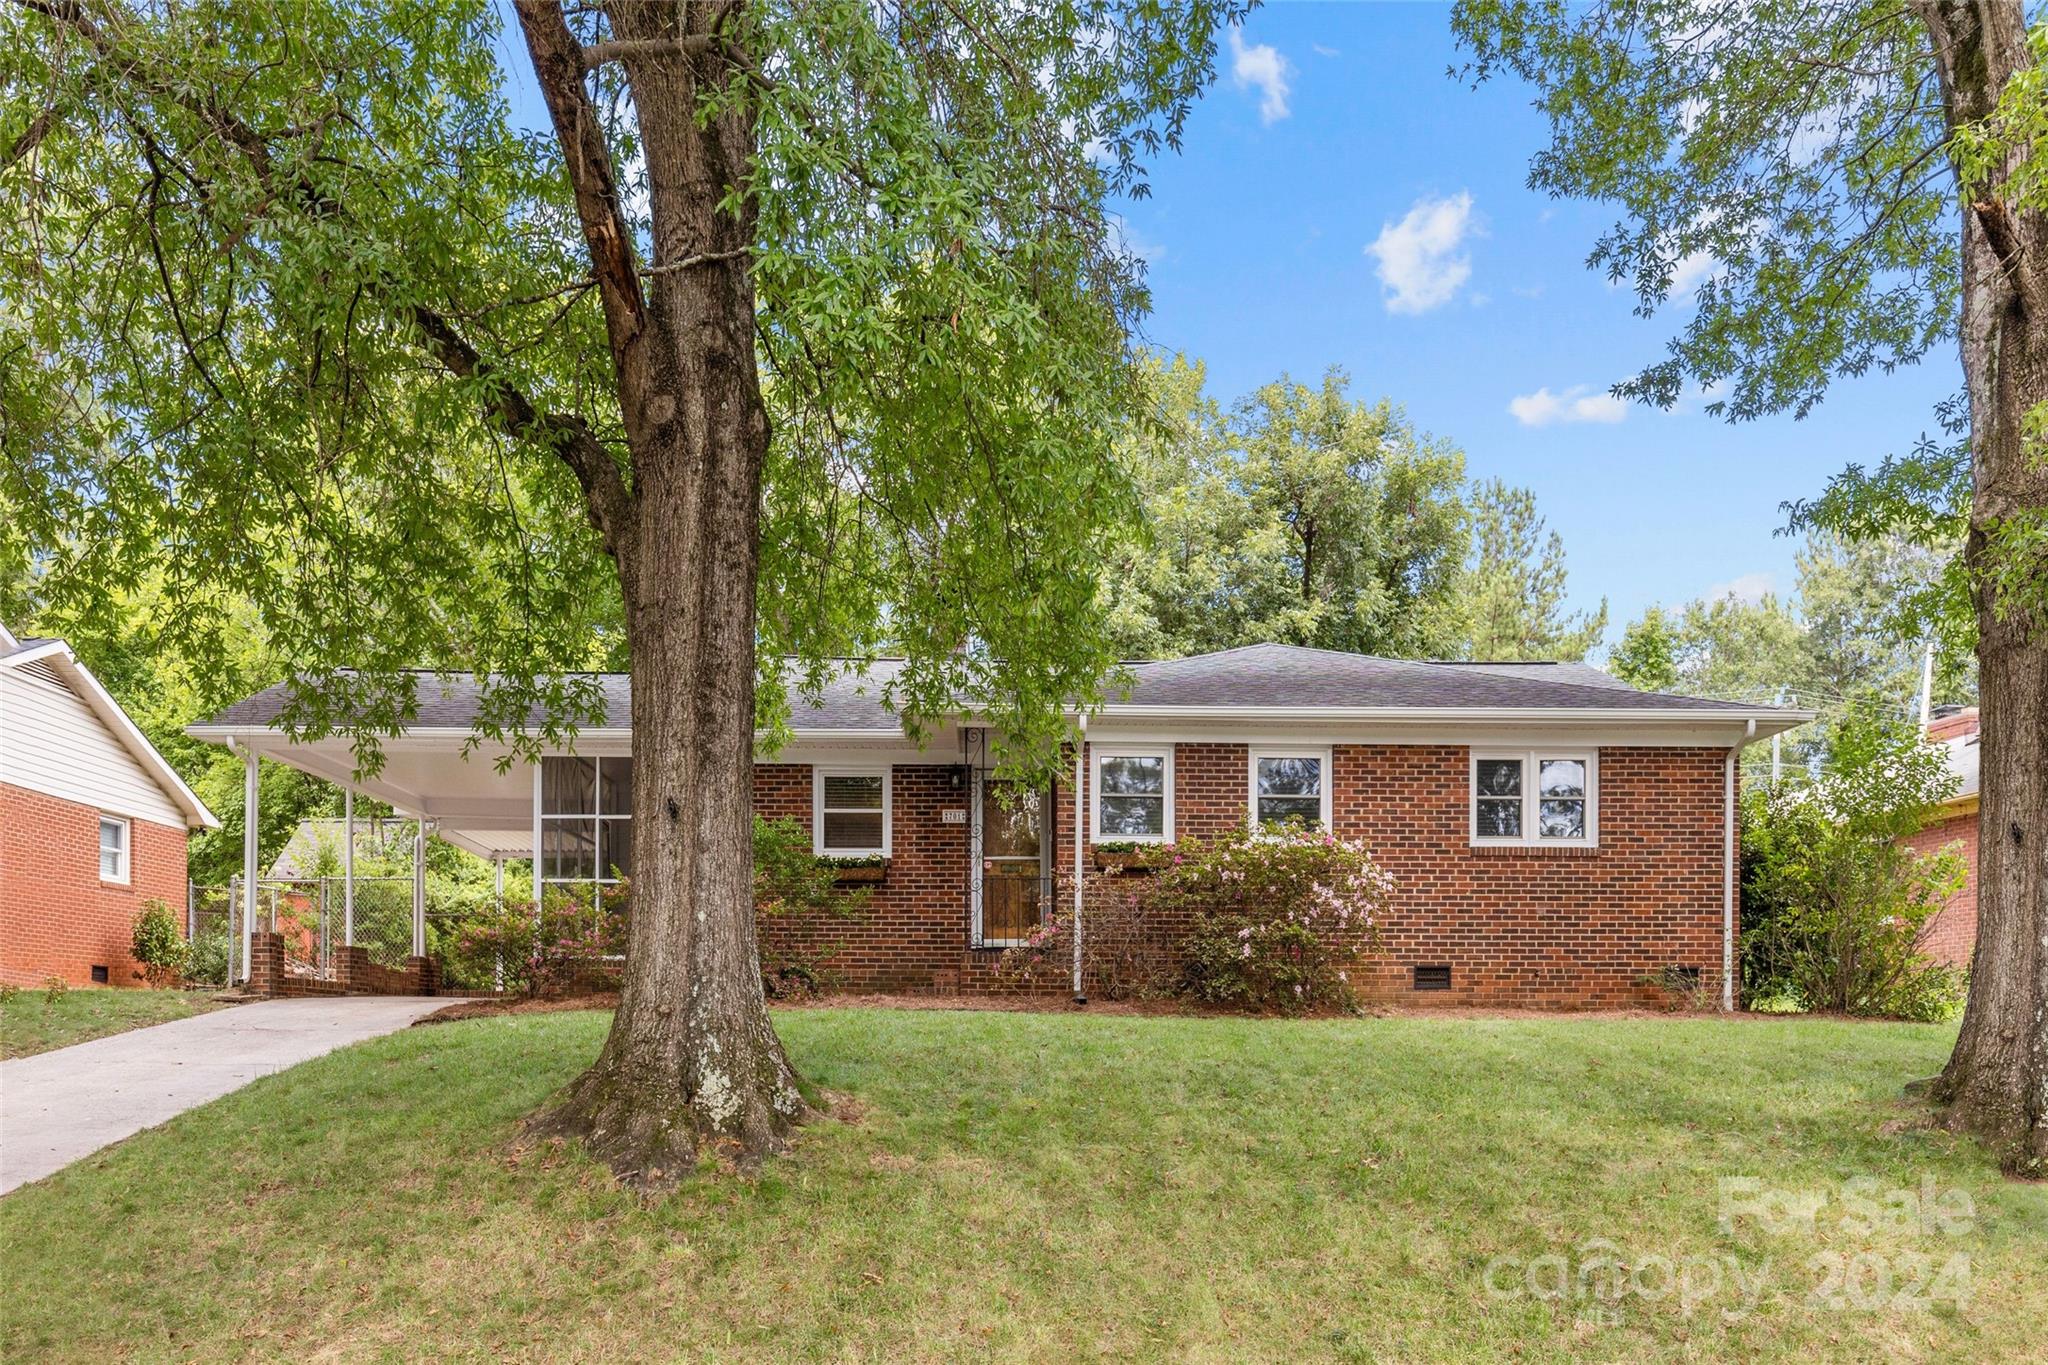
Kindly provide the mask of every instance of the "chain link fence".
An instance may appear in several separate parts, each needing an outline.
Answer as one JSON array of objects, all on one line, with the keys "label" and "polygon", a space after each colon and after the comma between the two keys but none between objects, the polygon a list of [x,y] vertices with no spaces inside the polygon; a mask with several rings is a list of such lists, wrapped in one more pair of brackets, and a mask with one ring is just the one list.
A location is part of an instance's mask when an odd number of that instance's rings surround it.
[{"label": "chain link fence", "polygon": [[[300,972],[331,977],[339,950],[351,940],[345,880],[338,877],[257,880],[255,891],[255,929],[275,933],[283,937],[288,964]],[[242,898],[239,876],[220,886],[189,885],[186,928],[194,953],[184,979],[195,987],[224,988],[247,977],[247,965],[242,959]],[[356,877],[354,884],[352,942],[365,948],[371,962],[387,968],[402,968],[413,952],[413,883],[410,877]],[[488,992],[496,987],[495,973],[456,951],[464,931],[477,917],[495,908],[491,896],[437,893],[429,887],[424,917],[426,955],[438,963],[443,981],[450,990]]]}]

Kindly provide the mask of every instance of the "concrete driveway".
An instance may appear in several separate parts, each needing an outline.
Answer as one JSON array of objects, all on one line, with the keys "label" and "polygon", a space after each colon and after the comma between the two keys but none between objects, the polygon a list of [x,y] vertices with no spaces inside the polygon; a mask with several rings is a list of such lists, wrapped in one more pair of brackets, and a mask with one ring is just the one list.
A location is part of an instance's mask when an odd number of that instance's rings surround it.
[{"label": "concrete driveway", "polygon": [[30,1057],[0,1062],[0,1195],[47,1175],[114,1142],[237,1089],[256,1079],[343,1046],[405,1028],[420,1017],[457,1002],[455,997],[364,997],[257,1002],[107,1037]]}]

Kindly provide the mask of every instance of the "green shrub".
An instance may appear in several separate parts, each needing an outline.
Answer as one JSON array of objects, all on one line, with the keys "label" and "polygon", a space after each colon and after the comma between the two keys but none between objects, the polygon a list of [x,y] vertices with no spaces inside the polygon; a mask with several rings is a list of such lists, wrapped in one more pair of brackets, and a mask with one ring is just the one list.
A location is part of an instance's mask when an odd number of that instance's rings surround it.
[{"label": "green shrub", "polygon": [[174,986],[188,965],[191,953],[176,916],[161,898],[149,898],[142,903],[134,924],[132,938],[132,954],[142,968],[145,980],[153,987]]},{"label": "green shrub", "polygon": [[[456,902],[457,912],[430,923],[430,952],[439,957],[452,986],[478,990],[497,989],[533,996],[566,996],[618,988],[628,939],[630,887],[624,882],[601,887],[547,887],[538,914],[531,900],[498,904],[490,894],[476,894]],[[809,831],[793,820],[754,818],[754,888],[758,914],[845,913],[865,903],[863,890],[836,888],[836,867],[814,855]],[[777,959],[764,970],[764,987],[775,996],[802,993],[820,986],[832,949],[808,957]]]},{"label": "green shrub", "polygon": [[1181,991],[1202,1003],[1223,1008],[1287,1013],[1350,1006],[1354,999],[1345,968],[1375,943],[1394,884],[1362,843],[1299,827],[1277,831],[1240,831],[1219,840],[1182,842],[1155,878],[1150,901],[1161,912],[1185,915],[1193,927],[1179,944]]},{"label": "green shrub", "polygon": [[231,943],[225,927],[210,933],[203,932],[189,943],[190,954],[184,972],[186,981],[224,986],[228,983]]},{"label": "green shrub", "polygon": [[1921,951],[1927,928],[1963,877],[1963,862],[1952,850],[1921,856],[1899,842],[1918,829],[1958,782],[1941,753],[1910,728],[1852,714],[1831,735],[1830,772],[1808,785],[1751,792],[1744,800],[1744,879],[1745,987],[1754,1000],[1791,1001],[1808,1010],[1923,1020],[1952,1018],[1965,996],[1965,976]]}]

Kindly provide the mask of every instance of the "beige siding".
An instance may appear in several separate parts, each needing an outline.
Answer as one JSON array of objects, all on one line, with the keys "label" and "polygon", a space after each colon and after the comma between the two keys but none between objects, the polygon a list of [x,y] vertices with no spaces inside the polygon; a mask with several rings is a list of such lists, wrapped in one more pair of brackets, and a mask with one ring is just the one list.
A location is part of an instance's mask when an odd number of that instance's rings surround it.
[{"label": "beige siding", "polygon": [[34,665],[0,670],[0,781],[132,818],[183,827],[186,818],[151,775],[78,695],[46,669]]}]

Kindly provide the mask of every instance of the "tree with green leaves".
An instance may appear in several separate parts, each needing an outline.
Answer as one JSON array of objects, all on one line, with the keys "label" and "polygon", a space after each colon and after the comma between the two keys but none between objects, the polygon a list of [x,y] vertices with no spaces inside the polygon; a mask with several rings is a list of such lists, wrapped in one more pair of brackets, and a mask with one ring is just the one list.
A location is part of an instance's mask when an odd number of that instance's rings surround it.
[{"label": "tree with green leaves", "polygon": [[1462,452],[1418,432],[1392,403],[1353,400],[1345,372],[1333,367],[1315,387],[1283,377],[1240,400],[1227,415],[1203,393],[1202,367],[1179,357],[1148,362],[1145,383],[1153,398],[1151,417],[1127,442],[1123,457],[1140,485],[1146,533],[1130,542],[1104,575],[1104,596],[1126,655],[1171,656],[1270,641],[1398,656],[1443,653],[1454,645],[1456,621],[1452,606],[1465,546]]},{"label": "tree with green leaves", "polygon": [[1470,501],[1473,547],[1459,595],[1468,623],[1467,655],[1478,660],[1580,660],[1605,634],[1608,613],[1605,598],[1592,612],[1568,613],[1564,610],[1567,574],[1563,540],[1538,513],[1533,493],[1495,479],[1475,485]]},{"label": "tree with green leaves", "polygon": [[172,7],[112,0],[9,0],[0,11],[0,300],[0,516],[48,558],[50,591],[82,597],[149,571],[165,576],[164,642],[203,660],[240,594],[257,604],[268,641],[297,667],[286,722],[296,733],[350,732],[365,766],[418,703],[410,664],[479,674],[484,736],[529,759],[598,714],[591,659],[622,651],[633,679],[635,900],[622,1000],[601,1055],[544,1117],[636,1182],[668,1182],[713,1157],[750,1165],[783,1145],[808,1108],[764,1008],[756,955],[749,796],[756,741],[842,657],[890,648],[910,656],[889,695],[913,729],[971,700],[1021,768],[1051,766],[1072,705],[1100,698],[1115,658],[1092,605],[1098,566],[1136,504],[1110,443],[1137,409],[1127,338],[1146,295],[1105,205],[1143,188],[1143,160],[1177,141],[1229,6],[1089,0],[1074,4],[515,0],[510,10],[552,131],[524,136],[506,109],[497,10],[483,0],[326,0]]},{"label": "tree with green leaves", "polygon": [[[1530,166],[1532,187],[1617,204],[1621,217],[1593,248],[1589,264],[1634,287],[1643,315],[1689,308],[1666,357],[1617,387],[1618,394],[1668,406],[1691,390],[1706,393],[1708,410],[1735,420],[1812,409],[1835,379],[1916,362],[1945,344],[1959,347],[1967,412],[1968,486],[1965,551],[1982,697],[1983,796],[1977,945],[1970,1001],[1956,1049],[1934,1090],[1955,1125],[1989,1135],[2015,1171],[2048,1173],[2048,860],[2048,593],[2048,171],[2034,152],[2048,126],[2042,95],[2048,31],[2028,32],[2024,0],[1912,0],[1904,5],[1617,0],[1577,7],[1556,0],[1460,0],[1452,21],[1478,81],[1509,73],[1531,82],[1554,135]],[[1701,280],[1690,298],[1670,298],[1680,270]],[[1924,471],[1907,468],[1905,498]]]},{"label": "tree with green leaves", "polygon": [[1652,605],[1642,616],[1625,627],[1619,643],[1609,652],[1607,668],[1618,678],[1640,689],[1658,692],[1675,691],[1680,685],[1678,660],[1682,639],[1670,616],[1660,606]]}]

